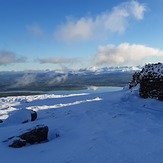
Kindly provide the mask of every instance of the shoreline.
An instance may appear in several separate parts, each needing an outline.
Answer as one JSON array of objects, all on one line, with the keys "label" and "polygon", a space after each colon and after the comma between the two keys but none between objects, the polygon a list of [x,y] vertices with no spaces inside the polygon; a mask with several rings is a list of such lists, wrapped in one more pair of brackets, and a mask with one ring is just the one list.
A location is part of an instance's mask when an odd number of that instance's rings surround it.
[{"label": "shoreline", "polygon": [[99,89],[104,90],[106,87],[106,89],[110,88],[108,89],[114,88],[112,89],[117,88],[122,88],[124,87],[110,86],[86,86],[88,87],[84,87],[79,89],[80,88],[76,89],[61,89],[53,90],[41,91],[37,90],[39,91],[34,91],[28,90],[30,91],[26,90],[22,91],[17,90],[19,91],[1,91],[0,94],[0,98],[4,97],[13,96],[27,96],[34,95],[49,94],[63,94],[60,92],[64,92],[63,95],[66,91],[66,93],[70,91],[72,91],[73,94],[76,91],[90,91],[95,92],[99,90]]}]

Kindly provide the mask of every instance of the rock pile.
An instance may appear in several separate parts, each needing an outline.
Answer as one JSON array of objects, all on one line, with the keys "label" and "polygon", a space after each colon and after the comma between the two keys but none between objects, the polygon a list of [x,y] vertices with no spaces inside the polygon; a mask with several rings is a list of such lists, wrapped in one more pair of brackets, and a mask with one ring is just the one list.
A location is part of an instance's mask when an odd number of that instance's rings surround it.
[{"label": "rock pile", "polygon": [[140,84],[140,88],[139,93],[141,97],[146,98],[155,98],[163,101],[163,65],[162,63],[159,63],[155,64],[149,64],[145,65],[145,67],[140,72],[136,72],[133,76],[133,78],[129,85],[129,88],[131,88],[135,86],[139,83]]}]

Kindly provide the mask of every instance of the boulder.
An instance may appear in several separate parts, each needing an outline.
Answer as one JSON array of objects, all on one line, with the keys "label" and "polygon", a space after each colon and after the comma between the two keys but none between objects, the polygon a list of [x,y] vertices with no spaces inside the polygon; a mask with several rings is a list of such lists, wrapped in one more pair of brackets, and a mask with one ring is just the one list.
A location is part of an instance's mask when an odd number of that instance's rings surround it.
[{"label": "boulder", "polygon": [[35,121],[37,119],[37,115],[36,111],[31,110],[31,121]]},{"label": "boulder", "polygon": [[0,119],[0,123],[3,123],[3,120]]},{"label": "boulder", "polygon": [[35,111],[27,109],[21,109],[19,110],[13,111],[9,116],[4,122],[4,124],[17,124],[26,123],[31,121],[35,121],[37,118],[37,113]]},{"label": "boulder", "polygon": [[9,147],[18,148],[25,146],[27,145],[25,144],[34,144],[44,142],[48,140],[48,126],[40,125],[39,125],[34,128],[35,129],[30,129],[30,130],[16,137],[13,137],[9,138],[3,142],[7,142],[9,141],[11,142],[9,146]]},{"label": "boulder", "polygon": [[39,143],[45,141],[49,140],[48,139],[48,126],[37,126],[37,127],[31,130],[30,131],[23,134],[19,136],[19,137],[27,142],[27,143],[32,144]]},{"label": "boulder", "polygon": [[20,148],[24,146],[26,146],[26,141],[18,139],[16,140],[14,140],[12,144],[8,146],[11,147],[16,148]]}]

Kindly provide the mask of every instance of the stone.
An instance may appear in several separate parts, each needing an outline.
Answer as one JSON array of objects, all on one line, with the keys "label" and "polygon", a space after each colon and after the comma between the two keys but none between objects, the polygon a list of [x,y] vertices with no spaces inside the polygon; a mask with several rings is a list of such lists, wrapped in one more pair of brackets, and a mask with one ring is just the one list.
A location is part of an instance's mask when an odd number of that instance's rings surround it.
[{"label": "stone", "polygon": [[19,137],[27,142],[27,143],[32,144],[39,143],[45,141],[49,140],[48,139],[48,126],[37,126],[37,127],[31,130],[30,131],[23,134],[19,136]]},{"label": "stone", "polygon": [[16,140],[14,140],[12,144],[8,146],[11,147],[16,148],[20,148],[24,146],[26,146],[26,141],[18,139]]},{"label": "stone", "polygon": [[[16,148],[20,148],[27,145],[28,144],[35,144],[43,142],[46,142],[48,139],[48,126],[43,125],[39,125],[34,128],[35,129],[30,129],[30,130],[20,135],[15,137],[16,136],[11,137],[4,141],[2,142],[13,142],[8,146],[11,147]],[[59,138],[59,135],[58,136]]]},{"label": "stone", "polygon": [[23,124],[28,122],[35,121],[37,118],[37,113],[35,111],[28,109],[18,109],[20,110],[16,110],[12,112],[9,116],[4,122],[4,124],[19,124],[23,123]]},{"label": "stone", "polygon": [[37,115],[36,111],[31,110],[31,121],[35,121],[37,119]]}]

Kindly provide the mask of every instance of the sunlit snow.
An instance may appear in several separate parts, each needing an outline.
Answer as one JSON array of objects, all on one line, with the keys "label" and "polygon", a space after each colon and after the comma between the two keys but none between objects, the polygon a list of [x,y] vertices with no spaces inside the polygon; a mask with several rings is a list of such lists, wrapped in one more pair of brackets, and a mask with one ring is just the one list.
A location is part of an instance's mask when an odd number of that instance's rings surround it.
[{"label": "sunlit snow", "polygon": [[[163,162],[163,106],[162,102],[155,99],[144,99],[140,98],[137,88],[130,90],[126,89],[121,91],[95,94],[52,95],[47,95],[25,96],[0,98],[0,119],[4,120],[0,125],[0,160],[4,163],[55,163],[147,163],[159,163]],[[16,149],[8,147],[8,143],[2,142],[12,136],[17,136],[26,130],[42,124],[49,126],[48,142],[40,144],[36,144]],[[19,122],[22,113],[20,112],[24,109],[31,109],[37,111],[37,120],[23,124]],[[54,134],[59,133],[60,137],[56,138]],[[9,117],[11,117],[12,121],[8,122]],[[14,117],[14,112],[17,112]]]}]

